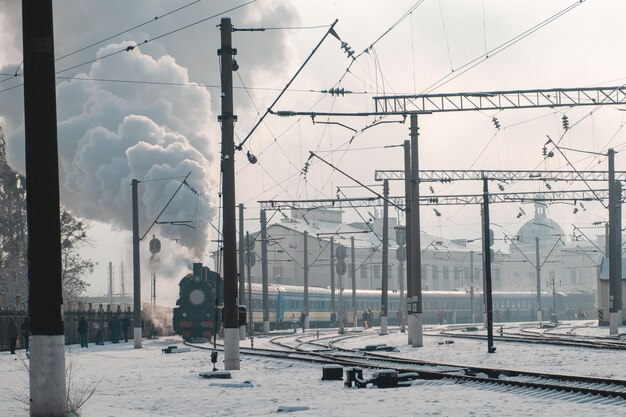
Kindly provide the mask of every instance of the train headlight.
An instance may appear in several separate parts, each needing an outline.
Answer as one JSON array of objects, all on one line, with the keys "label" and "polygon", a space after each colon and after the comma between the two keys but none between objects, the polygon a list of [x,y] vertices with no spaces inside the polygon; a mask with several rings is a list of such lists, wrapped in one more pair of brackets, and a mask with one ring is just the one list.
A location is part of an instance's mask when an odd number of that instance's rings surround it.
[{"label": "train headlight", "polygon": [[182,315],[183,317],[187,317],[187,313],[183,313]]},{"label": "train headlight", "polygon": [[205,300],[205,296],[204,292],[199,289],[194,289],[196,290],[191,291],[189,295],[189,301],[194,305],[199,305],[203,304]]}]

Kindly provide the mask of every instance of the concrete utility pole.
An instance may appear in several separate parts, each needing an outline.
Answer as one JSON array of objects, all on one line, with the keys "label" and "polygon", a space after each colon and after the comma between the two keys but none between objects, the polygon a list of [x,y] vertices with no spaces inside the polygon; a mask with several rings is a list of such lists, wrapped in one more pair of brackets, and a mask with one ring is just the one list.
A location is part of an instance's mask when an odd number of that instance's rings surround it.
[{"label": "concrete utility pole", "polygon": [[382,269],[381,314],[381,322],[380,335],[388,335],[388,255],[388,208],[389,186],[388,180],[384,180],[383,185],[384,204],[383,207],[382,256]]},{"label": "concrete utility pole", "polygon": [[[243,203],[238,204],[239,214],[239,269],[238,267],[239,275],[238,305],[245,305],[245,282],[246,276],[244,272],[245,268],[245,258],[246,254],[244,238],[244,207]],[[239,329],[239,340],[245,340],[246,334],[246,326],[242,325]]]},{"label": "concrete utility pole", "polygon": [[234,51],[232,47],[232,26],[230,18],[222,18],[220,23],[221,47],[218,51],[221,61],[221,114],[217,120],[221,122],[222,132],[221,162],[222,178],[223,233],[224,302],[223,315],[224,328],[224,364],[225,370],[239,370],[240,366],[237,292],[237,259],[235,207],[234,136],[233,93],[232,76]]},{"label": "concrete utility pole", "polygon": [[536,274],[536,303],[537,317],[537,321],[542,322],[542,310],[541,287],[541,272],[540,249],[539,239],[538,235],[535,239],[536,247],[536,260],[535,264]]},{"label": "concrete utility pole", "polygon": [[331,303],[331,311],[337,318],[337,310],[335,294],[335,253],[334,240],[334,236],[330,236],[330,269]]},{"label": "concrete utility pole", "polygon": [[472,250],[470,253],[470,275],[471,279],[470,294],[470,303],[472,323],[476,322],[474,306],[475,279],[474,272],[474,253]]},{"label": "concrete utility pole", "polygon": [[304,297],[305,329],[309,329],[309,279],[308,272],[309,268],[308,261],[308,232],[304,230],[303,237],[303,263]]},{"label": "concrete utility pole", "polygon": [[[248,292],[248,298],[249,320],[249,335],[252,340],[254,336],[254,318],[252,308],[252,298],[251,275],[251,268],[253,264],[252,260],[253,260],[255,256],[250,244],[251,240],[249,232],[246,232],[245,249],[245,256],[247,257],[246,268],[245,267],[247,274],[249,291]],[[243,272],[243,268],[241,271]]]},{"label": "concrete utility pole", "polygon": [[[414,252],[416,252],[413,241],[412,224],[412,203],[411,168],[411,143],[408,139],[403,142],[404,156],[405,210],[406,232],[406,271],[407,293],[406,297],[407,311],[406,317],[408,330],[407,335],[409,345],[413,346],[414,319],[411,302],[413,295],[413,272]],[[417,253],[421,249],[417,247]]]},{"label": "concrete utility pole", "polygon": [[621,222],[621,200],[622,194],[621,183],[615,180],[615,169],[614,162],[615,150],[612,148],[608,150],[609,180],[609,203],[608,207],[609,211],[609,308],[610,314],[609,323],[611,336],[619,333],[619,327],[622,323],[622,255]]},{"label": "concrete utility pole", "polygon": [[351,240],[351,272],[352,294],[352,306],[353,322],[353,326],[356,327],[358,322],[357,318],[356,285],[356,280],[355,249],[354,238],[352,235]]},{"label": "concrete utility pole", "polygon": [[64,345],[61,245],[57,131],[52,0],[47,0],[36,2],[23,0],[22,5],[24,76],[25,141],[28,239],[29,318],[31,323],[29,376],[30,384],[30,417],[58,417],[66,415],[65,354]]},{"label": "concrete utility pole", "polygon": [[260,213],[261,231],[261,246],[262,280],[263,322],[263,330],[264,334],[269,334],[270,330],[269,313],[269,288],[268,265],[268,251],[267,228],[266,211],[262,209]]},{"label": "concrete utility pole", "polygon": [[412,267],[412,281],[413,295],[412,302],[413,306],[412,310],[414,315],[412,345],[414,347],[423,347],[423,308],[422,291],[421,268],[421,242],[420,235],[419,176],[418,129],[418,122],[416,114],[411,114],[410,118],[411,156],[411,228],[408,234],[411,234],[411,240],[413,247],[411,257],[413,258]]},{"label": "concrete utility pole", "polygon": [[139,235],[138,194],[138,185],[139,181],[136,179],[131,180],[132,204],[132,239],[133,247],[132,251],[133,255],[133,324],[134,348],[138,349],[142,347],[141,314],[141,285],[140,262],[140,256],[139,245],[140,239]]},{"label": "concrete utility pole", "polygon": [[486,295],[485,299],[486,301],[487,331],[488,341],[488,353],[493,353],[497,350],[493,345],[493,313],[492,290],[491,261],[492,262],[491,247],[493,243],[493,234],[490,229],[488,187],[488,181],[485,177],[483,180],[483,210],[482,239],[483,255],[484,265],[483,263],[485,282],[484,291]]}]

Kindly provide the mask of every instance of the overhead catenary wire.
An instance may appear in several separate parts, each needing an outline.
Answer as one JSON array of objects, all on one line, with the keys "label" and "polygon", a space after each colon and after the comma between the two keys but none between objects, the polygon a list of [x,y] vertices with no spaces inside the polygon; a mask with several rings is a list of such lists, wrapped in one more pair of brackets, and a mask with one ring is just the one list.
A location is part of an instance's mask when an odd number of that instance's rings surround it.
[{"label": "overhead catenary wire", "polygon": [[334,32],[334,27],[339,20],[335,20],[330,26],[329,28],[318,43],[311,52],[300,67],[292,77],[281,91],[276,98],[246,136],[242,142],[235,146],[236,149],[241,150],[243,145],[244,145],[260,124],[271,111],[273,106],[277,103],[303,69],[319,48],[327,37],[330,34]]},{"label": "overhead catenary wire", "polygon": [[[186,25],[180,27],[157,36],[134,44],[135,45],[129,45],[124,48],[96,58],[59,70],[54,73],[56,75],[102,60],[114,56],[123,52],[129,52],[140,46],[144,45],[159,39],[166,37],[202,23],[243,7],[256,2],[257,0],[250,0],[250,1],[228,9],[216,14],[204,18]],[[22,86],[21,84],[0,91],[0,93]],[[8,79],[0,80],[0,83],[9,80]]]},{"label": "overhead catenary wire", "polygon": [[549,24],[566,14],[570,11],[583,4],[585,0],[577,0],[577,1],[523,32],[495,47],[486,53],[479,56],[471,60],[459,67],[456,71],[452,71],[444,76],[421,92],[423,94],[431,92],[439,88],[462,75],[475,67],[487,59],[500,53]]},{"label": "overhead catenary wire", "polygon": [[182,6],[158,16],[155,16],[154,18],[119,32],[113,35],[111,35],[101,40],[92,43],[84,47],[61,56],[55,59],[55,61],[58,61],[98,45],[122,35],[144,26],[157,21],[163,18],[176,13],[204,0],[196,0]]}]

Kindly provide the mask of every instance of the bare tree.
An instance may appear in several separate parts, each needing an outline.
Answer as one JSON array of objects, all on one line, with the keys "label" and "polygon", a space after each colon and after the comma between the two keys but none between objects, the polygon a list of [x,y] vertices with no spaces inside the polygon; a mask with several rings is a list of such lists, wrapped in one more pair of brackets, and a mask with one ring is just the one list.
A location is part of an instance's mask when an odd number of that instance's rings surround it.
[{"label": "bare tree", "polygon": [[[24,177],[10,168],[6,159],[6,140],[0,126],[0,307],[15,307],[17,296],[21,299],[22,307],[26,308],[28,295],[27,258],[27,246],[26,190]],[[64,303],[68,305],[79,300],[89,284],[84,281],[85,276],[93,272],[94,264],[90,259],[84,259],[80,253],[80,249],[92,244],[87,235],[90,225],[87,221],[76,218],[69,210],[61,210],[61,225]]]},{"label": "bare tree", "polygon": [[80,249],[92,244],[88,237],[87,232],[91,226],[87,221],[76,218],[69,210],[65,209],[61,213],[61,240],[63,275],[63,289],[64,303],[68,305],[79,300],[89,285],[84,279],[85,275],[92,273],[95,265],[91,259],[84,259],[80,253]]},{"label": "bare tree", "polygon": [[22,300],[24,307],[27,302],[28,292],[27,263],[27,233],[26,210],[26,193],[24,177],[11,169],[6,160],[6,142],[1,126],[0,128],[0,307],[11,307],[16,306],[18,297]]}]

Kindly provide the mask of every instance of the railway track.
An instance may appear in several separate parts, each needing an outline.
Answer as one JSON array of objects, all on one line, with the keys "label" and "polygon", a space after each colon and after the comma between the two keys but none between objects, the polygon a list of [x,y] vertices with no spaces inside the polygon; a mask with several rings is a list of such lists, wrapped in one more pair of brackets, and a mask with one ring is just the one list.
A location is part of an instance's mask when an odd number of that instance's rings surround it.
[{"label": "railway track", "polygon": [[[590,336],[577,336],[573,334],[554,334],[549,332],[549,328],[542,332],[536,332],[528,329],[520,328],[521,333],[515,333],[508,331],[499,332],[497,328],[494,331],[494,341],[501,342],[533,343],[538,344],[546,344],[571,347],[578,347],[595,349],[626,350],[626,343],[617,339],[601,338]],[[456,329],[454,330],[443,330],[436,334],[424,334],[428,336],[444,336],[454,338],[460,338],[484,340],[488,338],[486,334],[473,334]]]},{"label": "railway track", "polygon": [[[270,342],[278,349],[258,349],[240,348],[241,354],[254,355],[282,359],[296,360],[319,364],[333,364],[348,367],[359,367],[372,370],[389,369],[396,370],[399,374],[408,373],[417,373],[419,380],[413,384],[433,384],[450,383],[461,384],[481,389],[486,389],[579,402],[598,402],[604,404],[626,405],[626,380],[609,380],[591,377],[553,374],[482,367],[454,365],[394,357],[387,352],[383,353],[370,352],[341,348],[338,344],[349,338],[359,337],[359,334],[320,334],[306,333],[302,334],[274,337]],[[201,349],[213,349],[202,345],[188,344]]]}]

